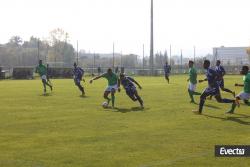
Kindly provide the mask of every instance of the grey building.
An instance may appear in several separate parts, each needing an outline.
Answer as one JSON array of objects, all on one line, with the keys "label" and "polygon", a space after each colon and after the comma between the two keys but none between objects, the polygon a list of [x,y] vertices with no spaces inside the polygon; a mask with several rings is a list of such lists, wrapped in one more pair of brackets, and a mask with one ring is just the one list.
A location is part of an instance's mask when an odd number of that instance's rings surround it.
[{"label": "grey building", "polygon": [[222,64],[227,65],[249,65],[250,63],[249,58],[247,52],[247,48],[249,47],[227,47],[221,46],[223,47],[217,47],[213,48],[213,61],[215,62],[217,60],[221,60]]}]

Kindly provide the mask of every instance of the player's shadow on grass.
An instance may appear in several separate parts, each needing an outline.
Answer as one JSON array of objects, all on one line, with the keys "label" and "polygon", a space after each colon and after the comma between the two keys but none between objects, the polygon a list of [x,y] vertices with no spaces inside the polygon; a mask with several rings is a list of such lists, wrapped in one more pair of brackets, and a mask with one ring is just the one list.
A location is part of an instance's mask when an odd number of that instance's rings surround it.
[{"label": "player's shadow on grass", "polygon": [[90,97],[85,95],[85,96],[80,95],[79,97],[85,99],[83,98],[88,98]]},{"label": "player's shadow on grass", "polygon": [[250,118],[250,117],[249,115],[239,114],[235,114],[233,115],[237,115],[239,116],[235,116],[231,115],[233,116],[221,117],[215,116],[204,114],[203,115],[209,118],[219,119],[223,121],[231,121],[242,124],[243,125],[250,125],[250,122],[242,120],[243,117],[243,119],[246,118]]},{"label": "player's shadow on grass", "polygon": [[204,104],[204,106],[215,109],[222,109],[218,107],[213,105],[208,104]]},{"label": "player's shadow on grass", "polygon": [[144,111],[148,109],[148,108],[134,107],[130,108],[131,109],[127,108],[116,108],[116,111],[114,112],[119,112],[123,113],[132,112]]},{"label": "player's shadow on grass", "polygon": [[52,96],[52,93],[46,93],[45,94],[41,94],[39,95],[45,97]]}]

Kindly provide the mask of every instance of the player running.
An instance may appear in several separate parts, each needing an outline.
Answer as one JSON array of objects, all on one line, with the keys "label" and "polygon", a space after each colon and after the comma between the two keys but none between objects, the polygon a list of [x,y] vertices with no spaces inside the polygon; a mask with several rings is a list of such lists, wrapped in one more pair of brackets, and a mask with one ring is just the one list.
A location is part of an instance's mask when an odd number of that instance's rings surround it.
[{"label": "player running", "polygon": [[74,80],[75,84],[79,89],[82,93],[82,96],[85,96],[85,93],[84,88],[81,84],[82,79],[84,82],[85,80],[83,79],[84,71],[82,68],[78,67],[76,63],[74,63],[74,67],[73,72]]},{"label": "player running", "polygon": [[201,93],[195,92],[197,83],[197,72],[195,68],[194,67],[194,62],[190,60],[188,66],[189,64],[189,77],[187,81],[189,82],[188,91],[189,95],[191,99],[190,103],[195,103],[194,98],[193,96],[196,95],[201,95]]},{"label": "player running", "polygon": [[[236,96],[236,102],[238,106],[240,105],[239,100],[243,100],[245,104],[249,105],[248,99],[249,101],[250,97],[250,76],[249,67],[247,66],[243,66],[241,72],[240,71],[241,75],[245,75],[243,77],[244,84],[240,84],[236,83],[235,86],[244,87],[244,89],[241,93]],[[231,113],[233,113],[232,111]]]},{"label": "player running", "polygon": [[[216,63],[215,71],[217,72],[219,76],[218,83],[221,90],[226,92],[231,93],[235,98],[235,92],[231,91],[231,90],[224,87],[224,78],[223,78],[226,73],[225,70],[221,64],[220,60],[217,60]],[[212,97],[213,96],[210,96],[210,100]]]},{"label": "player running", "polygon": [[171,66],[167,64],[169,63],[166,61],[166,64],[164,66],[165,80],[166,79],[169,85],[170,78],[169,80],[169,76],[171,71]]},{"label": "player running", "polygon": [[[116,74],[112,72],[112,70],[113,69],[109,68],[106,73],[105,73],[90,80],[90,83],[93,83],[93,81],[98,79],[101,78],[106,78],[108,81],[108,86],[104,92],[104,97],[107,101],[109,105],[110,99],[112,102],[112,108],[114,108],[115,98],[115,93],[117,89],[120,93],[120,80]],[[107,96],[111,93],[111,99]]]},{"label": "player running", "polygon": [[219,86],[217,80],[218,82],[219,76],[216,71],[210,68],[210,62],[209,60],[205,60],[203,66],[206,71],[206,79],[203,80],[199,80],[199,82],[208,81],[208,86],[201,95],[200,97],[200,101],[199,108],[200,109],[192,111],[197,114],[202,114],[203,107],[207,96],[214,95],[217,101],[217,102],[222,103],[232,103],[232,106],[230,111],[227,112],[230,113],[234,112],[236,105],[236,104],[235,100],[228,99],[224,98],[222,99],[220,92]]},{"label": "player running", "polygon": [[46,85],[50,87],[51,91],[52,91],[53,88],[51,84],[48,83],[47,74],[47,70],[46,66],[42,64],[42,60],[39,60],[39,64],[36,68],[36,74],[37,72],[40,76],[43,84],[44,90],[44,96],[46,93]]},{"label": "player running", "polygon": [[139,89],[143,89],[142,88],[139,83],[132,78],[128,76],[127,75],[126,77],[124,73],[121,73],[120,76],[120,80],[121,84],[124,88],[126,90],[126,94],[134,101],[137,101],[138,100],[141,106],[141,108],[144,108],[143,103],[143,101],[141,97],[139,96],[135,86],[134,83],[138,86]]}]

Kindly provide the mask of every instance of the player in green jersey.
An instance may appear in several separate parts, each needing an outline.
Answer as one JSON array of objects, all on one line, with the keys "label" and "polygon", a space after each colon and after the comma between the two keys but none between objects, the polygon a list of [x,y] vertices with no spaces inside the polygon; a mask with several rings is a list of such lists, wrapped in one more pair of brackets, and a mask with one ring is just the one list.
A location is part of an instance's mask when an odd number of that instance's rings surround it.
[{"label": "player in green jersey", "polygon": [[[120,93],[120,80],[118,76],[114,73],[113,73],[111,68],[109,68],[106,73],[105,73],[90,80],[90,84],[91,83],[95,80],[99,79],[100,78],[106,78],[108,81],[108,85],[105,91],[104,92],[104,97],[107,101],[109,105],[110,99],[112,102],[112,106],[114,109],[115,97],[115,93],[117,89]],[[107,96],[111,93],[111,99]]]},{"label": "player in green jersey", "polygon": [[196,90],[197,80],[197,72],[195,68],[194,67],[194,62],[190,60],[188,66],[189,64],[189,77],[187,81],[189,82],[188,91],[189,95],[191,99],[190,103],[195,103],[194,98],[193,96],[196,95],[200,95],[202,94],[195,91]]},{"label": "player in green jersey", "polygon": [[44,90],[44,94],[46,94],[46,85],[50,87],[51,91],[52,91],[53,88],[52,85],[48,83],[47,74],[47,70],[46,66],[42,64],[42,60],[39,60],[39,64],[36,68],[36,74],[37,72],[40,76],[43,84]]},{"label": "player in green jersey", "polygon": [[244,87],[243,91],[239,94],[236,97],[236,102],[238,106],[240,105],[239,100],[243,100],[245,103],[245,104],[249,105],[248,99],[249,101],[250,97],[250,76],[249,67],[247,66],[243,66],[241,72],[240,71],[241,75],[245,75],[243,77],[244,84],[240,84],[236,83],[235,86],[237,86]]}]

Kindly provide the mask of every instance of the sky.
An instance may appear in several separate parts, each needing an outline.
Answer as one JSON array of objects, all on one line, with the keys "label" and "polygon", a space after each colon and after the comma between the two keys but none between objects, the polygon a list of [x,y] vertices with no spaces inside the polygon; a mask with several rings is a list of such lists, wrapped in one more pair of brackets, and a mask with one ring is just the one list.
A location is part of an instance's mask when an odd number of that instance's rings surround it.
[{"label": "sky", "polygon": [[[134,53],[142,56],[144,43],[145,49],[145,56],[149,55],[150,33],[150,0],[1,0],[0,12],[1,18],[0,39],[0,43],[7,43],[11,36],[17,35],[21,36],[24,40],[29,40],[30,36],[34,36],[43,39],[49,38],[49,32],[56,28],[60,28],[69,33],[70,41],[75,48],[78,39],[79,49],[83,49],[88,52],[103,53],[112,53],[113,43],[115,43],[115,52],[126,54]],[[172,55],[179,55],[182,49],[184,57],[192,57],[194,45],[196,47],[196,56],[204,56],[208,53],[212,53],[212,48],[222,46],[250,46],[250,14],[249,10],[250,4],[250,0],[154,0],[154,52],[160,52],[169,51],[170,44],[172,47]]]}]

